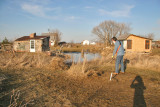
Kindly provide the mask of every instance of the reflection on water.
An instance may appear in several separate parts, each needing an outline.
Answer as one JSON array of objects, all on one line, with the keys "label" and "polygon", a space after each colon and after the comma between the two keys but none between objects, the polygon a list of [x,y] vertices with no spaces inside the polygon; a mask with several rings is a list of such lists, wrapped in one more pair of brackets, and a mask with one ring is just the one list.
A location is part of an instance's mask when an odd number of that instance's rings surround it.
[{"label": "reflection on water", "polygon": [[84,59],[85,58],[88,60],[86,61],[90,61],[94,59],[101,58],[101,55],[98,53],[85,53],[77,52],[74,52],[70,53],[65,53],[63,54],[70,55],[71,58],[66,61],[68,62],[72,62],[72,61],[76,63],[77,62],[82,62]]}]

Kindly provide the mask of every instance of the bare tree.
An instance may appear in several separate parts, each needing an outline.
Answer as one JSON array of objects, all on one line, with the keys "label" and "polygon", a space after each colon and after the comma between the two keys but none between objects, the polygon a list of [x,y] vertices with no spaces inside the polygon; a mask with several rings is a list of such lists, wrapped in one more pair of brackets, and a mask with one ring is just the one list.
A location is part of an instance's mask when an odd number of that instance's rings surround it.
[{"label": "bare tree", "polygon": [[54,42],[56,46],[60,41],[61,39],[62,32],[61,32],[57,29],[48,29],[49,34],[50,36],[50,40]]},{"label": "bare tree", "polygon": [[130,31],[130,27],[129,24],[114,22],[116,21],[105,21],[101,23],[97,26],[93,28],[92,33],[96,35],[100,41],[106,44],[106,45],[110,45],[111,43],[111,38],[114,37],[118,37],[119,35],[126,34]]},{"label": "bare tree", "polygon": [[154,33],[149,33],[147,36],[148,38],[153,39],[154,39]]},{"label": "bare tree", "polygon": [[74,44],[75,43],[73,39],[72,41],[71,39],[70,44]]}]

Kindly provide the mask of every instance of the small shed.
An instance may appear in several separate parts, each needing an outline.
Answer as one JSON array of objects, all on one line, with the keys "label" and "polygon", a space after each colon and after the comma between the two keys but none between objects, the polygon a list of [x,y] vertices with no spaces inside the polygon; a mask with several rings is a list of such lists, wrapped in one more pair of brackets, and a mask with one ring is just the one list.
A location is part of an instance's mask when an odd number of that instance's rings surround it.
[{"label": "small shed", "polygon": [[152,46],[152,39],[145,37],[135,35],[131,34],[124,34],[126,35],[121,35],[118,37],[118,41],[119,40],[123,41],[123,45],[126,52],[150,52],[152,47],[151,44]]},{"label": "small shed", "polygon": [[49,36],[37,36],[36,33],[32,33],[32,34],[29,35],[31,36],[24,36],[19,38],[14,41],[13,46],[14,51],[23,52],[36,52],[49,51]]}]

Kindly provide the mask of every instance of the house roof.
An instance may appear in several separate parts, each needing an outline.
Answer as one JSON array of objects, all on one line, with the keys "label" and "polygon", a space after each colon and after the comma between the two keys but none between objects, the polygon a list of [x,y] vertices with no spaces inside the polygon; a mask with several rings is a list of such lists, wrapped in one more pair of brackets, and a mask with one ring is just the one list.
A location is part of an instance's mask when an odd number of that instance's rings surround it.
[{"label": "house roof", "polygon": [[151,41],[151,38],[144,37],[131,34],[123,34],[125,35],[121,35],[116,39],[121,40],[125,40],[130,36],[134,36],[146,39],[150,39]]},{"label": "house roof", "polygon": [[126,39],[131,35],[127,34],[122,34],[124,35],[121,35],[116,39],[120,40],[125,40]]},{"label": "house roof", "polygon": [[16,41],[26,41],[32,39],[43,39],[49,36],[35,36],[34,38],[30,38],[30,36],[24,36],[22,37],[21,37],[15,40]]}]

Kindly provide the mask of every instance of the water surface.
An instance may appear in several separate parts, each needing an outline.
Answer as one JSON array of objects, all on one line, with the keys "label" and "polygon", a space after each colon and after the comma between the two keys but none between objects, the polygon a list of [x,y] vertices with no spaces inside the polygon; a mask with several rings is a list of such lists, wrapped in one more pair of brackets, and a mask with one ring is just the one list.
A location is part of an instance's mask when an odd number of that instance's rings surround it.
[{"label": "water surface", "polygon": [[72,62],[72,61],[76,63],[77,62],[81,62],[86,58],[87,61],[90,61],[94,59],[101,58],[101,55],[98,53],[86,53],[82,54],[81,52],[68,52],[70,53],[65,53],[63,54],[70,55],[71,58],[66,61],[68,62]]}]

